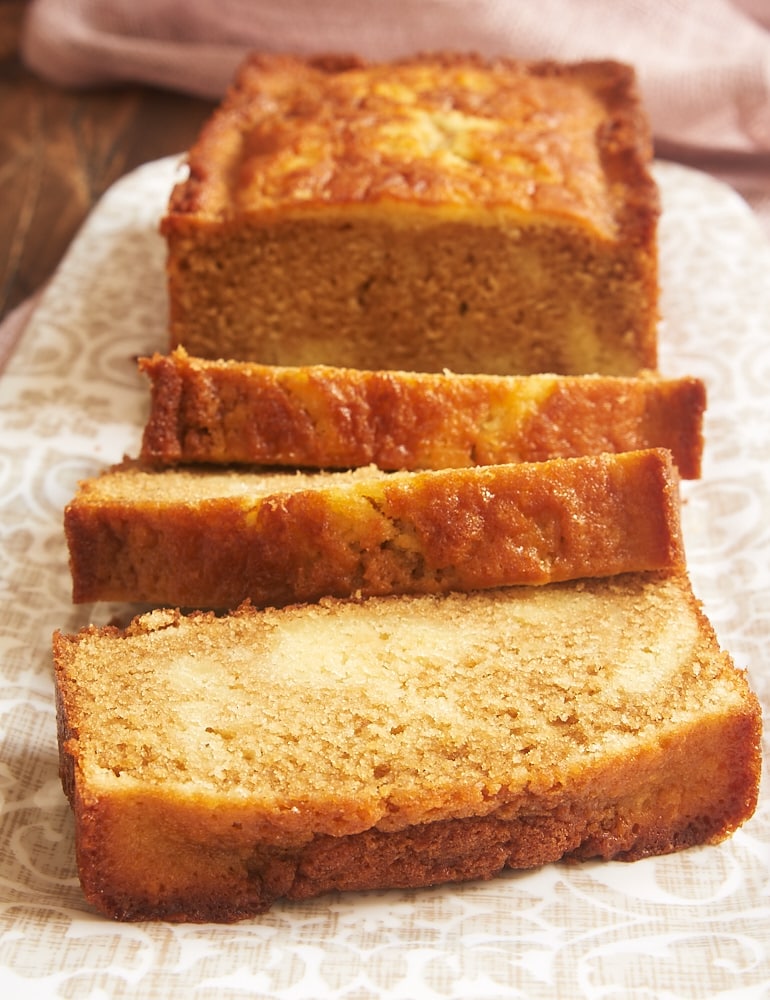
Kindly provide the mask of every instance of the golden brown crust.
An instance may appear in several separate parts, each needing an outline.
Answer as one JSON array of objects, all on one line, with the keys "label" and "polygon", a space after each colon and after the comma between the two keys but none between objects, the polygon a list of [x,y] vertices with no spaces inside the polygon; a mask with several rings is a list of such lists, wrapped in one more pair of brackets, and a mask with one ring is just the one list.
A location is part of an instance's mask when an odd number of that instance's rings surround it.
[{"label": "golden brown crust", "polygon": [[344,469],[373,464],[384,470],[446,468],[568,457],[662,447],[670,449],[682,479],[699,477],[703,445],[704,382],[696,378],[629,378],[565,376],[465,376],[445,373],[377,372],[326,367],[292,368],[192,358],[181,347],[170,355],[141,358],[140,367],[151,383],[151,409],[144,432],[141,456],[146,464],[252,464]]},{"label": "golden brown crust", "polygon": [[389,475],[366,470],[350,475],[277,475],[199,469],[153,470],[131,463],[84,483],[64,513],[75,601],[118,600],[198,607],[233,607],[248,598],[260,606],[315,600],[326,595],[406,593],[481,588],[678,567],[684,563],[679,512],[678,479],[667,451],[654,450],[547,462]]},{"label": "golden brown crust", "polygon": [[657,364],[657,189],[650,172],[651,140],[631,69],[611,61],[577,64],[527,63],[439,53],[387,64],[326,60],[323,65],[289,56],[252,56],[189,154],[189,178],[176,187],[161,228],[167,240],[172,343],[204,357],[234,357],[275,364],[330,364],[364,368],[476,371],[505,374],[543,371],[630,374]]},{"label": "golden brown crust", "polygon": [[[302,900],[331,892],[420,887],[494,877],[506,868],[527,869],[566,859],[633,861],[724,840],[754,813],[760,761],[755,750],[760,733],[757,713],[748,706],[744,714],[692,728],[671,745],[610,763],[558,795],[531,798],[512,814],[504,808],[487,816],[442,820],[391,831],[373,829],[342,836],[319,835],[302,847],[288,848],[255,844],[227,848],[225,823],[212,833],[212,843],[197,845],[188,861],[172,839],[167,856],[136,856],[137,830],[166,825],[175,812],[165,797],[142,803],[143,816],[127,835],[121,828],[130,810],[105,800],[72,799],[78,831],[78,862],[84,892],[89,902],[108,917],[121,920],[162,919],[185,922],[230,922],[267,912],[277,899]],[[174,818],[181,824],[196,825],[199,816],[194,805]],[[184,884],[175,895],[164,887],[169,871]],[[72,756],[64,751],[64,770],[73,768]],[[714,754],[715,745],[728,749],[724,756]],[[105,853],[105,837],[115,839]]]},{"label": "golden brown crust", "polygon": [[[190,180],[176,187],[164,227],[174,227],[176,216],[203,216],[222,220],[246,214],[322,206],[400,202],[413,206],[477,205],[576,219],[603,232],[613,232],[620,223],[645,246],[656,203],[654,188],[645,169],[651,155],[649,128],[639,106],[633,71],[626,65],[608,61],[567,64],[483,58],[455,53],[436,53],[380,64],[353,59],[320,62],[292,56],[254,54],[243,64],[219,111],[210,119],[189,156]],[[632,202],[625,195],[626,188],[635,193]]]},{"label": "golden brown crust", "polygon": [[[99,910],[117,919],[234,920],[266,911],[276,898],[302,899],[333,890],[418,886],[492,876],[505,867],[528,868],[567,857],[629,860],[722,840],[750,817],[756,805],[760,766],[761,711],[743,676],[720,649],[685,577],[638,576],[542,588],[425,598],[340,602],[262,614],[247,606],[226,619],[161,611],[136,619],[127,630],[89,628],[72,637],[57,633],[54,642],[62,777],[75,814],[79,871],[86,896]],[[311,664],[285,662],[283,641],[307,621],[318,655]],[[399,629],[409,628],[413,657],[397,664],[378,645],[396,640]],[[230,733],[224,751],[225,773],[211,744],[220,738],[228,713],[245,728]],[[206,683],[207,669],[221,674],[202,716],[194,682]],[[379,685],[396,670],[404,672],[400,695],[379,700]],[[340,662],[324,646],[358,619],[363,630],[339,641]],[[438,664],[424,628],[432,623],[446,635]],[[461,637],[469,627],[475,638],[470,673]],[[281,761],[300,752],[288,785]],[[436,766],[449,782],[425,777]],[[361,673],[342,662],[358,655]],[[273,664],[265,675],[256,664],[263,657]],[[274,784],[278,803],[268,796],[265,782]],[[319,727],[317,746],[304,732]]]}]

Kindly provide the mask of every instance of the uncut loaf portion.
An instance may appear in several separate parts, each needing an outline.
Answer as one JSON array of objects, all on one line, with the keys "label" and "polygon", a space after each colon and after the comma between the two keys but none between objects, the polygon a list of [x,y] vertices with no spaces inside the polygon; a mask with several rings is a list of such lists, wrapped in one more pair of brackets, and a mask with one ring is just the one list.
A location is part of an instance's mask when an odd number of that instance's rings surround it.
[{"label": "uncut loaf portion", "polygon": [[651,173],[650,131],[632,67],[609,61],[568,64],[492,59],[461,53],[434,53],[379,64],[342,56],[317,59],[258,53],[246,59],[222,103],[205,125],[187,157],[188,176],[175,187],[160,228],[166,240],[171,348],[182,344],[192,355],[298,366],[322,364],[356,368],[525,374],[534,372],[632,374],[657,366],[659,192]]},{"label": "uncut loaf portion", "polygon": [[682,479],[698,478],[702,465],[705,383],[694,377],[664,378],[648,373],[641,377],[532,375],[522,376],[358,370],[327,366],[285,367],[235,361],[192,358],[180,347],[167,356],[158,354],[140,359],[139,366],[151,383],[151,406],[142,441],[141,460],[159,465],[199,463],[276,465],[328,469],[374,465],[385,470],[446,468],[526,461],[663,447],[670,450]]},{"label": "uncut loaf portion", "polygon": [[644,570],[677,568],[684,565],[678,477],[667,450],[652,450],[545,462],[390,474],[371,468],[335,473],[288,473],[197,467],[150,469],[129,461],[81,484],[64,515],[75,602],[113,600],[204,608],[233,608],[247,598],[259,606],[315,600],[321,597],[475,589]]},{"label": "uncut loaf portion", "polygon": [[529,868],[565,858],[637,859],[723,839],[751,816],[756,804],[760,765],[760,709],[743,675],[720,648],[683,574],[640,574],[530,588],[336,601],[259,612],[247,605],[226,617],[159,609],[135,619],[126,630],[93,627],[54,638],[61,776],[75,816],[77,863],[85,897],[108,916],[125,920],[230,921],[265,912],[277,898],[302,899],[330,891],[414,887],[494,876],[504,868]]}]

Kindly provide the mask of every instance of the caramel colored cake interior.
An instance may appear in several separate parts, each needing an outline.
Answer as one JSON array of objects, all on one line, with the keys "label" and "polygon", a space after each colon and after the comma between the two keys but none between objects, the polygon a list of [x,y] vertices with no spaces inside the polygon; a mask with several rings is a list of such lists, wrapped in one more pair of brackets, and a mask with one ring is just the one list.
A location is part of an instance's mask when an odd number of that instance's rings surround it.
[{"label": "caramel colored cake interior", "polygon": [[93,628],[55,639],[62,773],[76,814],[78,859],[85,893],[98,908],[120,918],[234,919],[267,909],[276,897],[302,898],[332,889],[408,886],[491,875],[505,866],[528,867],[568,856],[630,859],[721,839],[749,816],[755,802],[759,760],[759,710],[743,676],[720,650],[683,577],[642,576],[478,593],[333,602],[259,613],[247,607],[224,618],[157,610],[135,620],[126,631]]},{"label": "caramel colored cake interior", "polygon": [[161,228],[167,240],[172,343],[202,357],[230,357],[277,364],[499,373],[535,372],[632,374],[656,365],[658,193],[649,171],[651,143],[630,68],[616,63],[553,64],[482,60],[472,56],[434,55],[384,65],[341,59],[309,61],[287,56],[255,56],[246,62],[223,103],[204,128],[189,156],[189,178],[176,188]]}]

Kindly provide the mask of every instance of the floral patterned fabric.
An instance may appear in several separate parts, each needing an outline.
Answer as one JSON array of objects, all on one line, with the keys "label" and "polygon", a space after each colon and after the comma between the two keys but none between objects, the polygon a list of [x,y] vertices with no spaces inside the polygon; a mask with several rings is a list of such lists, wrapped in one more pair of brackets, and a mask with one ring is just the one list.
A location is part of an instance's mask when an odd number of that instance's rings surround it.
[{"label": "floral patterned fabric", "polygon": [[[422,890],[335,895],[303,903],[278,905],[264,917],[232,926],[119,925],[97,916],[82,899],[75,868],[72,817],[59,784],[50,641],[54,628],[70,630],[132,610],[122,606],[72,606],[61,512],[78,480],[138,449],[149,392],[136,370],[136,355],[165,347],[164,248],[156,228],[179,164],[170,159],[141,167],[110,190],[89,219],[42,297],[0,382],[0,875],[0,993],[7,997],[141,997],[145,1000],[259,998],[551,998],[765,996],[770,992],[770,792],[765,777],[757,815],[727,843],[635,863],[552,865],[537,871],[505,874],[489,882]],[[712,178],[680,166],[657,164],[664,206],[661,230],[663,309],[661,366],[664,373],[702,375],[709,389],[703,480],[683,484],[685,539],[694,586],[724,645],[748,672],[768,716],[770,691],[770,249],[754,217],[738,196]]]}]

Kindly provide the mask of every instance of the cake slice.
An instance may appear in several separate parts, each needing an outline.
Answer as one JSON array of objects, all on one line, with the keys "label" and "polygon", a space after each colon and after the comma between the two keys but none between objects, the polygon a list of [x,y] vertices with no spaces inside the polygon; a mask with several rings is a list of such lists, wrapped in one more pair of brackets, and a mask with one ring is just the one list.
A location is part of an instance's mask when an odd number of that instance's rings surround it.
[{"label": "cake slice", "polygon": [[167,356],[157,354],[139,361],[151,384],[151,408],[142,441],[142,460],[152,464],[197,463],[236,463],[342,469],[373,464],[385,470],[445,468],[548,459],[658,447],[669,448],[682,478],[696,478],[700,475],[706,395],[703,382],[695,378],[530,375],[498,376],[343,369],[326,366],[284,367],[190,357],[182,348]]},{"label": "cake slice", "polygon": [[528,62],[437,52],[378,64],[347,57],[316,59],[257,53],[245,61],[221,106],[210,117],[188,155],[189,175],[173,191],[161,229],[166,240],[171,347],[183,345],[192,355],[286,365],[325,364],[359,368],[493,373],[632,374],[657,365],[659,194],[650,171],[652,144],[633,69],[617,62]]},{"label": "cake slice", "polygon": [[682,566],[683,562],[678,477],[666,450],[648,451],[466,469],[387,474],[372,468],[338,473],[291,473],[197,468],[148,469],[130,461],[82,484],[64,513],[75,601],[117,600],[203,608],[232,608],[248,597],[255,605],[279,605],[325,597],[482,588]]},{"label": "cake slice", "polygon": [[247,605],[227,617],[159,609],[137,618],[125,629],[92,627],[54,638],[61,775],[74,811],[78,870],[87,900],[109,917],[132,920],[229,921],[265,912],[277,898],[302,899],[335,890],[412,887],[493,876],[506,867],[528,868],[565,858],[635,859],[722,840],[750,817],[755,808],[760,766],[760,710],[744,676],[719,647],[684,575],[641,574],[531,588],[337,601],[260,612]]}]

